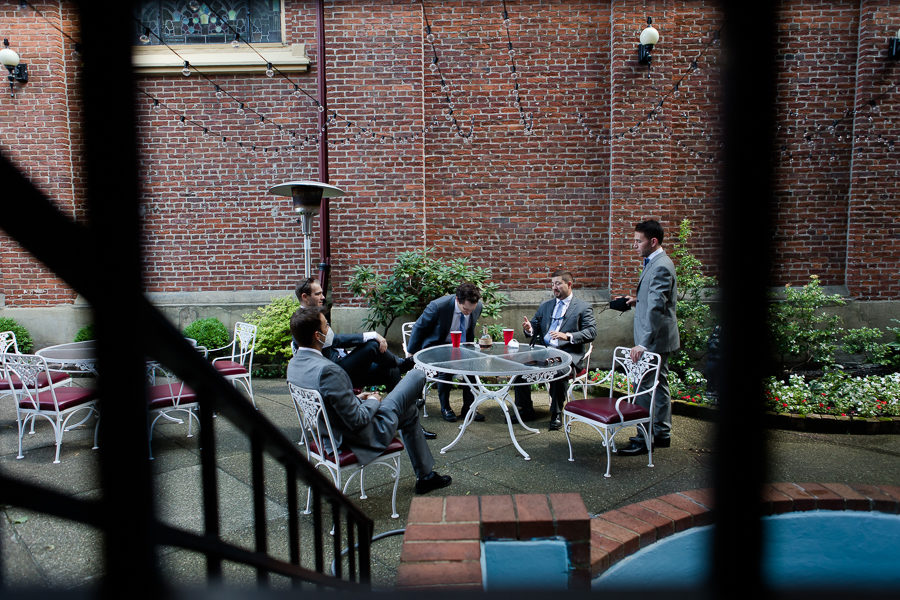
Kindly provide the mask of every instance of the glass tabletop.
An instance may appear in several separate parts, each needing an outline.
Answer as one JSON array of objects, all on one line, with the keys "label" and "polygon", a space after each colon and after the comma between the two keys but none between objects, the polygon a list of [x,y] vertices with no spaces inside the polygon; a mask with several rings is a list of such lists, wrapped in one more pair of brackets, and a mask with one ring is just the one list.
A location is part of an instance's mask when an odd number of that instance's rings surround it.
[{"label": "glass tabletop", "polygon": [[511,348],[502,343],[494,343],[490,348],[480,349],[477,344],[467,343],[455,349],[450,344],[432,347],[421,350],[414,355],[415,362],[423,368],[456,375],[495,376],[507,377],[514,375],[525,375],[567,369],[571,363],[571,357],[568,353],[555,348],[539,346],[532,347],[522,344],[516,349]]},{"label": "glass tabletop", "polygon": [[37,351],[35,354],[43,357],[48,360],[65,361],[94,360],[96,355],[96,340],[86,340],[86,341],[66,343],[47,347]]}]

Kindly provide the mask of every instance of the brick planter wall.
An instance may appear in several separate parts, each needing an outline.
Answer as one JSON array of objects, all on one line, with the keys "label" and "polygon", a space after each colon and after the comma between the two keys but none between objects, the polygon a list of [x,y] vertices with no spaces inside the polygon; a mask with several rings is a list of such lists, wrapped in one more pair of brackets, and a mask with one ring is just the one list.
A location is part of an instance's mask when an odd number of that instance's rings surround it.
[{"label": "brick planter wall", "polygon": [[482,590],[481,540],[504,539],[526,540],[558,536],[566,539],[571,567],[569,589],[588,589],[590,581],[590,519],[580,495],[575,493],[559,494],[525,494],[494,496],[453,496],[442,498],[414,498],[411,504],[397,578],[397,587],[401,589],[422,589]]}]

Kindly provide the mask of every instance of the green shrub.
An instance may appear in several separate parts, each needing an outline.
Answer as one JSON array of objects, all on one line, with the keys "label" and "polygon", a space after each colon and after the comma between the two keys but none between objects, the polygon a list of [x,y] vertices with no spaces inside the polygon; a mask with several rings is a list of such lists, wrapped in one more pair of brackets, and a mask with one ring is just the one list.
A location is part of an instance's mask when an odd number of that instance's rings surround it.
[{"label": "green shrub", "polygon": [[818,276],[812,275],[809,283],[800,288],[794,288],[789,284],[785,286],[785,299],[774,303],[770,306],[769,319],[772,330],[776,352],[780,354],[782,363],[828,365],[834,363],[834,353],[838,346],[842,320],[839,316],[826,313],[823,309],[829,306],[840,306],[846,303],[839,295],[826,295],[819,284]]},{"label": "green shrub", "polygon": [[22,326],[13,319],[6,317],[0,317],[0,331],[12,331],[16,337],[18,350],[22,353],[31,353],[34,345],[32,337],[26,328]]},{"label": "green shrub", "polygon": [[199,345],[203,346],[210,350],[224,346],[231,341],[231,334],[222,322],[218,318],[211,317],[194,321],[185,328],[183,332],[184,337],[195,339]]},{"label": "green shrub", "polygon": [[677,320],[680,342],[680,348],[671,354],[669,361],[671,368],[683,373],[706,353],[708,339],[712,330],[710,319],[710,307],[707,301],[717,283],[716,278],[702,274],[703,265],[688,249],[691,232],[689,219],[683,219],[680,224],[676,239],[671,248],[671,256],[676,268],[676,279],[678,291]]},{"label": "green shrub", "polygon": [[257,333],[255,353],[274,360],[289,360],[292,355],[291,348],[290,317],[300,306],[299,301],[292,295],[274,299],[267,305],[257,308],[254,312],[243,315],[245,321],[257,326]]},{"label": "green shrub", "polygon": [[868,362],[880,365],[891,365],[894,359],[894,350],[889,342],[881,342],[885,335],[879,328],[861,328],[845,330],[841,341],[844,351],[850,354],[863,354]]},{"label": "green shrub", "polygon": [[91,340],[95,339],[95,335],[94,331],[93,324],[88,324],[79,329],[73,341],[76,342]]},{"label": "green shrub", "polygon": [[885,376],[854,377],[839,370],[827,370],[823,376],[808,383],[800,375],[792,374],[786,382],[774,378],[768,378],[766,386],[766,408],[773,411],[800,414],[814,413],[843,416],[874,417],[900,416],[900,373],[895,373]]},{"label": "green shrub", "polygon": [[400,315],[420,315],[430,301],[453,292],[461,282],[471,282],[481,290],[483,304],[482,317],[497,318],[507,299],[498,292],[498,286],[488,281],[490,274],[488,270],[470,265],[467,259],[461,258],[447,260],[432,258],[429,250],[400,252],[392,272],[386,275],[377,275],[367,266],[356,266],[349,285],[352,294],[367,300],[369,311],[364,327],[373,329],[381,327],[385,333]]}]

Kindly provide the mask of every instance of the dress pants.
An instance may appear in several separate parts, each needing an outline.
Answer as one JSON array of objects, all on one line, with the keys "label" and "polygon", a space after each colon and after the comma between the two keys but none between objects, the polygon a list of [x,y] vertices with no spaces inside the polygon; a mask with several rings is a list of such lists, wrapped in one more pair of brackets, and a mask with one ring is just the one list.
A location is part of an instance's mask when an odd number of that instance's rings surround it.
[{"label": "dress pants", "polygon": [[[654,413],[652,421],[652,433],[654,438],[669,438],[671,434],[671,416],[672,412],[669,386],[668,381],[668,359],[669,353],[659,353],[661,358],[658,382],[654,404]],[[651,400],[650,394],[644,394],[636,397],[636,403],[645,408],[649,408]],[[639,387],[638,391],[652,386],[652,381],[646,381]],[[638,429],[637,437],[643,440],[643,433]]]},{"label": "dress pants", "polygon": [[[439,402],[442,410],[450,408],[449,401],[449,393],[454,384],[446,383],[438,383],[437,386]],[[470,388],[466,383],[461,383],[463,399],[462,413],[466,413],[474,401],[474,395]],[[451,380],[452,376],[448,374],[440,377],[442,379]]]},{"label": "dress pants", "polygon": [[[566,392],[569,381],[564,375],[567,371],[560,371],[554,375],[563,377],[549,382],[550,406],[550,415],[552,419],[560,415],[565,404],[566,398]],[[515,403],[519,410],[526,410],[533,409],[533,402],[531,396],[531,385],[514,385]]]},{"label": "dress pants", "polygon": [[379,344],[377,340],[371,340],[354,348],[352,352],[335,361],[339,365],[348,373],[355,388],[384,385],[389,392],[395,388],[401,378],[399,368],[400,360],[388,350],[382,353],[379,349]]}]

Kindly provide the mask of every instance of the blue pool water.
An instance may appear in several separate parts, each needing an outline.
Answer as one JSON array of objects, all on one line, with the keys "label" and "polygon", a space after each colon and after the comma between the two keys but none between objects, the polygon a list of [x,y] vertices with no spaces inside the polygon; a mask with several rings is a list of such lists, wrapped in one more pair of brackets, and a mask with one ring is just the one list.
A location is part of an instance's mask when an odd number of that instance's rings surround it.
[{"label": "blue pool water", "polygon": [[[845,586],[881,588],[900,586],[900,516],[881,513],[846,511],[810,511],[771,516],[763,519],[763,577],[769,586],[783,588],[811,586]],[[712,526],[689,529],[650,545],[619,562],[595,579],[592,586],[594,590],[628,587],[671,587],[697,585],[709,577],[711,568],[709,557],[712,540]]]},{"label": "blue pool water", "polygon": [[486,541],[482,543],[482,563],[483,585],[485,590],[535,589],[554,590],[564,590],[568,588],[569,565],[566,541],[559,539],[525,541]]}]

